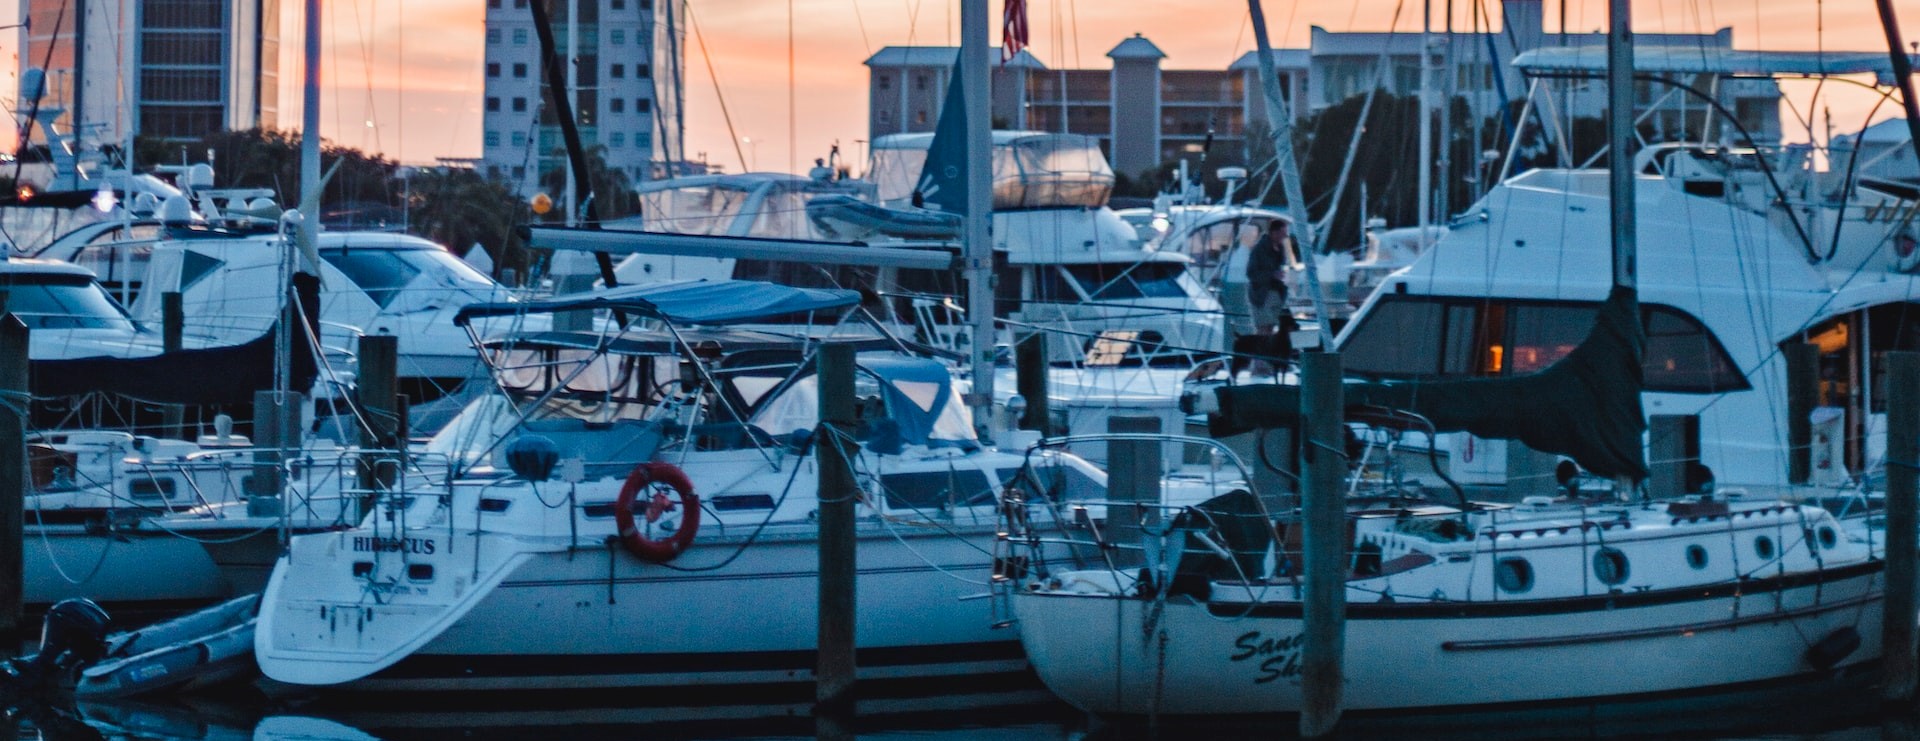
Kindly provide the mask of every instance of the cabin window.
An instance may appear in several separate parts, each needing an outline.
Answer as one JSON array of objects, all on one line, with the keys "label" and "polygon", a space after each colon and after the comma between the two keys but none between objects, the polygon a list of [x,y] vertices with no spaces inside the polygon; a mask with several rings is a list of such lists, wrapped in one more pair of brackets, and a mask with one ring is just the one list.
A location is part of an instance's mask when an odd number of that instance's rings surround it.
[{"label": "cabin window", "polygon": [[1147,263],[1117,263],[1068,265],[1062,266],[1092,300],[1123,300],[1145,298],[1185,297],[1186,293],[1178,279],[1187,267],[1184,263]]},{"label": "cabin window", "polygon": [[[1599,303],[1587,302],[1500,301],[1462,297],[1429,297],[1386,295],[1348,335],[1341,348],[1349,371],[1385,379],[1492,377],[1540,371],[1569,354],[1593,328]],[[1682,393],[1716,393],[1749,388],[1745,378],[1719,341],[1697,320],[1674,308],[1644,304],[1641,313],[1647,336],[1642,368],[1646,391]]]},{"label": "cabin window", "polygon": [[1602,583],[1610,586],[1622,584],[1628,579],[1630,569],[1626,555],[1617,548],[1605,547],[1598,550],[1593,557],[1593,568],[1595,577]]},{"label": "cabin window", "polygon": [[1527,560],[1520,558],[1502,558],[1497,562],[1495,575],[1496,585],[1504,592],[1514,594],[1525,593],[1532,588],[1534,581],[1533,569]]},{"label": "cabin window", "polygon": [[1708,554],[1705,548],[1696,544],[1687,546],[1685,554],[1686,561],[1690,567],[1696,570],[1705,569],[1709,562]]},{"label": "cabin window", "polygon": [[175,493],[175,481],[171,478],[136,478],[129,481],[129,495],[137,500],[172,499]]},{"label": "cabin window", "polygon": [[1817,531],[1816,538],[1822,549],[1831,550],[1837,546],[1837,533],[1833,528],[1826,526],[1822,526]]},{"label": "cabin window", "polygon": [[915,473],[901,473],[882,475],[881,481],[888,509],[935,510],[947,507],[975,505],[993,502],[996,490],[982,471],[957,469]]},{"label": "cabin window", "polygon": [[1764,560],[1770,560],[1774,558],[1775,554],[1775,545],[1773,540],[1768,536],[1761,535],[1755,538],[1753,547],[1757,557]]}]

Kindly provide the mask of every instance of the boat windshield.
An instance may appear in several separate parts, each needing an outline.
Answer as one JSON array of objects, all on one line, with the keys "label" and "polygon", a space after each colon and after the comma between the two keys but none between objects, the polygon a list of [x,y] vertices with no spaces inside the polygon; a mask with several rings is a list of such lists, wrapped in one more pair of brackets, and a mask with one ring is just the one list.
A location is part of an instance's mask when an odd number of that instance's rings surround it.
[{"label": "boat windshield", "polygon": [[[1114,174],[1095,140],[1081,135],[1049,134],[1025,136],[995,142],[993,149],[992,179],[993,206],[996,210],[1067,207],[1096,208],[1105,205],[1114,183]],[[927,160],[929,140],[912,140],[910,146],[875,148],[868,176],[876,185],[881,202],[908,201]]]},{"label": "boat windshield", "polygon": [[1083,295],[1092,300],[1124,300],[1146,298],[1185,298],[1189,293],[1179,280],[1188,266],[1182,263],[1164,262],[1143,262],[1139,263],[1112,263],[1072,264],[1060,266],[1080,288]]},{"label": "boat windshield", "polygon": [[123,308],[118,304],[96,283],[81,275],[35,274],[13,274],[0,276],[0,290],[7,293],[6,308],[20,318],[29,329],[106,329],[133,331],[136,327]]},{"label": "boat windshield", "polygon": [[[423,245],[416,247],[339,247],[320,250],[321,258],[342,272],[382,308],[401,310],[406,306],[395,303],[404,296],[417,292],[435,292],[449,289],[477,293],[476,300],[487,300],[499,286],[496,282],[440,247]],[[424,274],[427,282],[416,284]]]},{"label": "boat windshield", "polygon": [[653,232],[694,235],[727,235],[752,192],[748,189],[726,184],[717,183],[650,190],[640,194],[641,213],[645,215],[643,230]]}]

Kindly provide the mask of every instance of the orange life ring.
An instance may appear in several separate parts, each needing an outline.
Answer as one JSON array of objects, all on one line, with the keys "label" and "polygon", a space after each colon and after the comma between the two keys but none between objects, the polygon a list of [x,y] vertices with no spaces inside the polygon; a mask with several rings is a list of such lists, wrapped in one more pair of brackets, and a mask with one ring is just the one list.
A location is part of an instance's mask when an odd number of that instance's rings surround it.
[{"label": "orange life ring", "polygon": [[[614,510],[620,540],[624,548],[636,557],[649,562],[660,563],[671,561],[691,545],[698,529],[700,509],[699,500],[690,481],[681,469],[671,464],[650,462],[637,464],[621,488]],[[641,527],[635,525],[635,501],[655,483],[666,485],[678,493],[678,505],[683,511],[680,527],[669,538],[658,540],[648,537]],[[644,506],[645,523],[657,522],[664,513],[673,510],[676,504],[660,491],[652,491]]]}]

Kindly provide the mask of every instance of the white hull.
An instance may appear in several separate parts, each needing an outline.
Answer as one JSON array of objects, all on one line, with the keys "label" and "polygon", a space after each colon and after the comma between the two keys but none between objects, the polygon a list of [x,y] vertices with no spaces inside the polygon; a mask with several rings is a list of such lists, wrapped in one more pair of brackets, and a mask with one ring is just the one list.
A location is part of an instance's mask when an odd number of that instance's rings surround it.
[{"label": "white hull", "polygon": [[[1350,603],[1345,635],[1343,707],[1354,711],[1465,707],[1598,699],[1743,685],[1814,675],[1879,659],[1883,578],[1877,562],[1781,582],[1761,578],[1736,585],[1557,600],[1465,603]],[[1297,603],[1264,606],[1251,614],[1217,600],[1213,608],[1175,597],[1167,601],[1152,635],[1144,628],[1153,601],[1050,592],[1012,596],[1022,640],[1043,681],[1057,694],[1080,709],[1103,714],[1238,715],[1299,713],[1301,701],[1298,636],[1304,632]],[[1847,628],[1857,632],[1861,643],[1830,668],[1813,665],[1808,650],[1823,639]],[[1163,652],[1160,634],[1171,639]]]},{"label": "white hull", "polygon": [[[700,540],[669,567],[641,562],[615,546],[538,544],[507,536],[481,535],[478,570],[471,532],[434,535],[434,554],[405,553],[410,564],[436,563],[443,586],[500,567],[505,577],[441,633],[389,667],[341,686],[347,690],[420,691],[753,685],[812,682],[817,636],[817,544],[810,527],[771,529],[723,566],[704,572],[734,556],[745,535]],[[962,539],[936,529],[866,522],[860,534],[856,634],[860,680],[872,680],[1008,673],[1026,669],[1014,634],[992,629],[991,600],[986,600],[993,532],[978,526],[958,526],[972,534]],[[333,601],[317,597],[338,575],[317,572],[346,567],[339,561],[320,562],[321,553],[352,547],[350,533],[302,537],[269,588],[260,627],[262,666],[275,680],[305,682],[383,657],[395,645],[371,645],[373,641],[414,634],[395,623],[422,626],[451,615],[400,587],[379,599]],[[397,574],[401,554],[386,552],[374,573]],[[378,634],[362,629],[369,622],[384,625]]]}]

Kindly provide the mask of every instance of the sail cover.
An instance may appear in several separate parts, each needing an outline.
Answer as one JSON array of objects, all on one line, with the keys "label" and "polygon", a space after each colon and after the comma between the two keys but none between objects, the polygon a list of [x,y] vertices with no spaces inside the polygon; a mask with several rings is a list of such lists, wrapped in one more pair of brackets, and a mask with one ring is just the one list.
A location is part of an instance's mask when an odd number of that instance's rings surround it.
[{"label": "sail cover", "polygon": [[854,290],[802,288],[755,281],[729,280],[698,280],[625,286],[527,301],[477,303],[465,307],[456,315],[455,324],[465,327],[473,318],[613,308],[633,316],[665,320],[677,325],[713,325],[749,323],[787,315],[852,307],[860,302],[860,293]]},{"label": "sail cover", "polygon": [[[1553,365],[1534,373],[1504,378],[1386,382],[1348,382],[1343,386],[1347,408],[1384,407],[1412,412],[1428,419],[1438,432],[1465,431],[1481,437],[1517,440],[1538,451],[1568,455],[1588,471],[1605,476],[1629,476],[1642,481],[1647,474],[1641,443],[1646,424],[1641,405],[1642,372],[1640,361],[1644,340],[1636,294],[1631,288],[1615,287],[1602,307],[1594,327],[1580,345]],[[1215,437],[1263,428],[1290,427],[1297,425],[1300,403],[1298,386],[1252,385],[1217,389],[1220,411],[1209,420]]]},{"label": "sail cover", "polygon": [[[270,327],[262,336],[238,345],[176,351],[146,357],[128,358],[103,357],[32,361],[30,386],[37,397],[58,397],[100,392],[152,403],[204,405],[251,404],[255,391],[274,388],[275,327]],[[311,274],[295,273],[292,284],[306,317],[291,337],[290,388],[303,393],[311,387],[318,374],[310,328],[319,327],[319,281]]]}]

